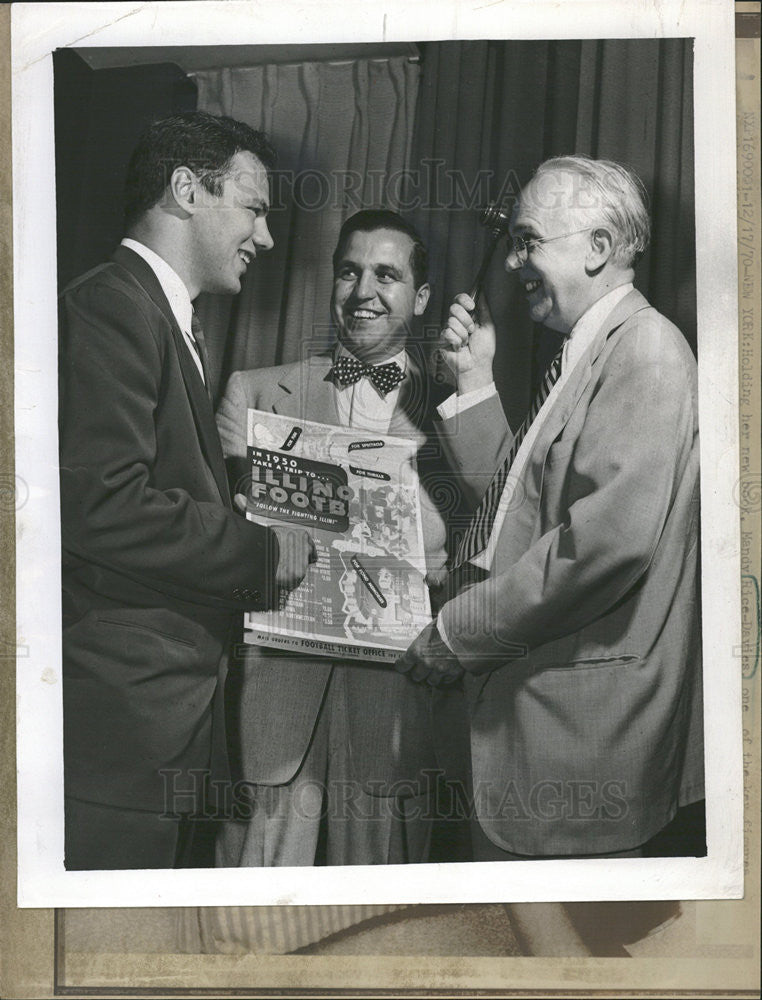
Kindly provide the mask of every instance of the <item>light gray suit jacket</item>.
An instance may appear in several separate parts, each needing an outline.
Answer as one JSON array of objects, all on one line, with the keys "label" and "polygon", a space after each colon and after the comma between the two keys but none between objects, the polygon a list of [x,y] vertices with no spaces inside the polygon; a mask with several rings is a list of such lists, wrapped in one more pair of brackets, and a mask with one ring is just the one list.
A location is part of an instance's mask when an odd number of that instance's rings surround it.
[{"label": "light gray suit jacket", "polygon": [[[514,501],[502,526],[489,578],[464,589],[440,611],[446,633],[466,672],[477,814],[491,841],[520,854],[600,853],[635,848],[669,822],[677,808],[703,796],[703,745],[698,563],[699,464],[696,363],[681,333],[633,290],[611,312],[586,355],[567,380],[533,447]],[[453,464],[478,493],[513,440],[497,396],[442,424],[442,433]],[[526,655],[516,656],[515,645],[527,647]]]},{"label": "light gray suit jacket", "polygon": [[[279,785],[291,781],[306,754],[334,663],[330,659],[253,648],[229,680],[229,729],[233,735],[233,771],[251,783]],[[390,667],[345,662],[352,759],[356,777],[374,794],[398,794],[395,783],[413,781],[422,770],[437,767],[431,737],[430,694]],[[328,353],[273,368],[233,373],[216,416],[224,453],[234,478],[245,474],[246,414],[249,407],[330,424],[340,424],[333,382],[327,378],[333,356]],[[427,469],[441,469],[441,451],[431,425],[430,386],[411,359],[408,377],[401,383],[400,396],[388,433],[418,442],[419,474],[425,483]],[[428,495],[422,495],[422,518],[428,570],[439,570],[445,563],[445,528],[442,513]],[[433,489],[441,502],[451,502],[449,492]]]}]

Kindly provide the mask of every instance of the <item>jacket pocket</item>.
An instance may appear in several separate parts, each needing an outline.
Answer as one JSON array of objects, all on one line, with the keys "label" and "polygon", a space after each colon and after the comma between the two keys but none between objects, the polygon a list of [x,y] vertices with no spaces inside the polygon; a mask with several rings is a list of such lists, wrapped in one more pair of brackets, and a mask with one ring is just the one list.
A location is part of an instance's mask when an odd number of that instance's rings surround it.
[{"label": "jacket pocket", "polygon": [[107,625],[122,628],[129,631],[136,630],[141,631],[165,640],[182,645],[191,649],[198,649],[197,644],[191,640],[163,630],[143,622],[137,622],[130,620],[121,620],[110,615],[98,614],[95,617],[97,622]]},{"label": "jacket pocket", "polygon": [[631,664],[641,662],[641,657],[634,654],[622,654],[616,655],[581,658],[574,658],[564,661],[556,660],[543,663],[534,663],[535,672],[565,672],[587,670],[594,670],[609,667],[625,666]]}]

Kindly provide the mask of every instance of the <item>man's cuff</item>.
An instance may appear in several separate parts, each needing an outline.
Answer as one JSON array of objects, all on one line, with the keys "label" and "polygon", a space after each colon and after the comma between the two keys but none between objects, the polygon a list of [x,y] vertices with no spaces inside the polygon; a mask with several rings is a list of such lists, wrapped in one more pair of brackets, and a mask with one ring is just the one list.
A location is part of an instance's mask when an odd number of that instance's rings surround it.
[{"label": "man's cuff", "polygon": [[489,384],[461,395],[454,393],[446,399],[437,408],[437,412],[442,419],[449,419],[487,399],[496,394],[496,387],[494,381]]}]

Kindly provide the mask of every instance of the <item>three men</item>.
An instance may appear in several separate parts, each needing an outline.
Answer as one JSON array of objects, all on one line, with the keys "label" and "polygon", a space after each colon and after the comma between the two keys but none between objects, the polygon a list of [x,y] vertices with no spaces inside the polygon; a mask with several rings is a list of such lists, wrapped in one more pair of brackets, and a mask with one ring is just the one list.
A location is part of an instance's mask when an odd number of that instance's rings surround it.
[{"label": "three men", "polygon": [[496,333],[486,308],[461,294],[452,307],[441,347],[457,378],[457,395],[445,404],[441,431],[453,464],[470,490],[475,513],[457,556],[452,598],[398,664],[414,679],[440,685],[464,676],[470,711],[475,807],[475,859],[636,854],[684,805],[703,798],[702,727],[699,610],[697,600],[698,540],[698,446],[696,364],[683,336],[632,287],[633,266],[648,244],[649,222],[639,182],[619,164],[569,156],[546,161],[523,191],[512,218],[507,269],[522,281],[532,319],[563,335],[563,343],[523,427],[512,433],[491,382]]},{"label": "three men", "polygon": [[192,112],[158,122],[146,131],[132,156],[126,184],[126,238],[111,260],[73,283],[62,295],[60,394],[66,860],[68,869],[169,867],[193,863],[193,825],[188,817],[202,805],[203,777],[212,766],[212,711],[235,612],[275,605],[279,587],[292,588],[300,582],[315,551],[304,530],[267,529],[248,523],[233,511],[212,410],[205,346],[191,303],[201,291],[237,294],[243,274],[257,254],[273,246],[266,220],[273,153],[263,135],[237,121]]},{"label": "three men", "polygon": [[[562,335],[563,343],[522,428],[510,430],[491,380],[496,335],[486,305],[458,296],[441,347],[457,379],[457,395],[440,406],[440,436],[475,510],[440,614],[399,661],[399,670],[257,651],[243,658],[228,688],[237,766],[250,791],[250,810],[224,828],[216,860],[223,865],[313,865],[322,835],[329,864],[425,861],[430,829],[426,772],[436,767],[428,688],[463,679],[470,708],[477,859],[638,854],[678,809],[703,795],[701,678],[698,602],[698,452],[695,362],[681,334],[632,288],[633,266],[648,244],[649,221],[637,179],[615,163],[563,156],[544,163],[522,193],[513,216],[507,268],[522,280],[532,318]],[[233,512],[210,402],[208,364],[192,301],[201,291],[235,293],[253,257],[273,245],[266,222],[271,151],[261,134],[229,119],[198,113],[169,118],[148,130],[132,157],[127,184],[127,237],[111,261],[75,282],[62,296],[60,405],[67,868],[167,867],[194,862],[192,815],[210,769],[224,775],[220,681],[236,612],[276,605],[279,589],[298,586],[315,554],[309,535],[299,528],[261,528]],[[411,327],[429,302],[425,249],[415,231],[392,211],[360,211],[343,226],[334,257],[332,312],[340,343],[335,351],[269,370],[237,373],[230,381],[217,419],[225,455],[236,479],[245,465],[247,407],[415,439],[420,445],[420,471],[425,484],[428,458],[438,472],[429,384],[407,343]],[[426,562],[436,583],[445,564],[445,521],[424,491]]]},{"label": "three men", "polygon": [[[429,693],[388,668],[368,663],[335,663],[327,659],[251,649],[228,684],[241,778],[250,785],[251,807],[225,827],[218,845],[218,865],[314,865],[324,816],[325,858],[328,864],[395,863],[426,860],[431,819],[425,770],[437,767],[431,737]],[[392,211],[366,210],[351,216],[341,229],[335,254],[331,310],[339,340],[336,351],[309,355],[307,344],[303,360],[274,368],[233,374],[218,412],[220,434],[234,479],[246,474],[246,415],[249,407],[321,422],[411,438],[419,444],[419,473],[423,477],[437,454],[433,444],[431,388],[409,341],[414,323],[427,306],[426,251],[416,231]],[[424,541],[429,574],[435,578],[445,565],[445,527],[440,513],[425,492],[422,499]]]}]

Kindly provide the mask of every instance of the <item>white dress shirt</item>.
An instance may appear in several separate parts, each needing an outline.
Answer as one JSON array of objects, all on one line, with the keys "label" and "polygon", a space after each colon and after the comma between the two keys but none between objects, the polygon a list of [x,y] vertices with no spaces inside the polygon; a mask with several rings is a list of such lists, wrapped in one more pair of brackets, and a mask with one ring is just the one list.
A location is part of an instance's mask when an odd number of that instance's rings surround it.
[{"label": "white dress shirt", "polygon": [[150,266],[159,282],[190,351],[191,356],[203,381],[204,375],[202,363],[191,330],[193,309],[189,293],[185,284],[170,265],[165,260],[144,244],[129,238],[124,238],[120,243],[138,254]]},{"label": "white dress shirt", "polygon": [[[379,434],[387,434],[399,398],[400,384],[385,395],[380,392],[368,377],[364,376],[352,385],[342,386],[335,382],[334,389],[337,409],[341,426],[359,429]],[[405,373],[407,369],[407,356],[404,349],[381,364],[396,362]],[[339,344],[334,356],[335,360],[342,356],[355,357],[347,348]]]}]

